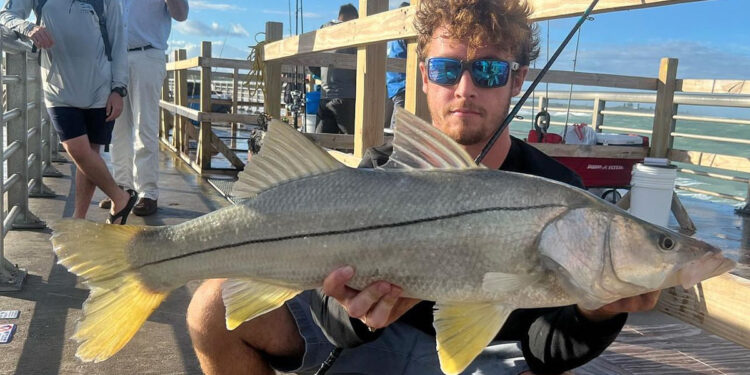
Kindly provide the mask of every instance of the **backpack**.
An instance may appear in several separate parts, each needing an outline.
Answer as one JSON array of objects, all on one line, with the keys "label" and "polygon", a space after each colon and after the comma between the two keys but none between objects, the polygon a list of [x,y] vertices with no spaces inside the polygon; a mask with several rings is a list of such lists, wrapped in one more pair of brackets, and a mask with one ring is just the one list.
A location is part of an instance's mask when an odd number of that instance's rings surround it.
[{"label": "backpack", "polygon": [[[106,54],[109,61],[112,61],[111,47],[106,26],[106,17],[104,13],[104,0],[77,0],[92,6],[99,20],[99,25],[104,44]],[[47,0],[37,0],[36,5],[33,10],[36,16],[36,25],[39,26],[41,22],[42,13],[42,9]],[[32,48],[32,52],[36,52],[37,49],[35,45]]]}]

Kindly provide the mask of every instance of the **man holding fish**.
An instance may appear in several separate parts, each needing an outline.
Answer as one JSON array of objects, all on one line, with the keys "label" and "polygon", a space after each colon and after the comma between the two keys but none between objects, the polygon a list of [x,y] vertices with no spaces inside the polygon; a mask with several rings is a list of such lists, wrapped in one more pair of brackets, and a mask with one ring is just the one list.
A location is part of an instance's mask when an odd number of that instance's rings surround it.
[{"label": "man holding fish", "polygon": [[536,49],[527,6],[514,1],[478,0],[432,0],[421,3],[417,18],[420,64],[433,124],[398,108],[390,157],[373,150],[375,168],[348,168],[289,125],[273,119],[260,152],[239,175],[231,191],[238,203],[176,225],[161,226],[111,225],[67,218],[53,223],[52,245],[59,263],[80,277],[90,292],[72,338],[78,341],[76,356],[84,361],[103,361],[120,352],[171,291],[193,280],[208,280],[197,290],[188,310],[187,322],[198,358],[206,374],[274,374],[274,370],[299,373],[360,374],[481,374],[558,373],[581,365],[599,355],[617,336],[629,312],[652,309],[660,289],[680,285],[687,289],[736,265],[714,246],[642,220],[579,188],[578,176],[506,133],[479,166],[472,159],[506,113],[511,97],[518,93]]},{"label": "man holding fish", "polygon": [[[231,332],[225,328],[225,314],[221,291],[223,280],[208,280],[196,292],[188,312],[188,321],[196,352],[206,374],[273,374],[275,370],[307,374],[314,374],[336,346],[344,349],[328,373],[396,374],[441,374],[441,368],[435,348],[435,330],[433,326],[433,303],[402,297],[402,287],[385,281],[373,282],[360,291],[347,286],[356,273],[352,266],[335,269],[325,280],[322,292],[306,292],[289,301],[282,307],[244,323]],[[419,6],[416,22],[420,68],[433,126],[461,145],[472,158],[479,153],[507,114],[511,98],[519,94],[530,63],[538,54],[536,31],[529,22],[530,11],[525,2],[489,0],[423,0]],[[652,309],[660,295],[658,291],[618,300],[599,308],[587,309],[577,305],[558,307],[514,310],[499,332],[495,330],[492,343],[462,373],[518,374],[523,373],[560,373],[583,364],[599,355],[615,338],[625,323],[626,313]],[[581,179],[573,172],[519,140],[511,137],[507,128],[482,163],[489,168],[533,174],[582,188]],[[370,150],[360,166],[373,168],[387,162],[393,148],[387,146]]]}]

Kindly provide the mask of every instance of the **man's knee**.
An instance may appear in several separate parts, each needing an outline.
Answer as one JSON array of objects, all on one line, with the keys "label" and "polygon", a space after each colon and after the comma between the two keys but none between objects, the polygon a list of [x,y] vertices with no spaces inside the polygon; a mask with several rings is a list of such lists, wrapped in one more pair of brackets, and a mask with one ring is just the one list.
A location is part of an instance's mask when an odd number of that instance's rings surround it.
[{"label": "man's knee", "polygon": [[286,306],[282,306],[243,324],[231,331],[227,330],[225,323],[225,310],[221,294],[221,286],[224,280],[206,280],[196,291],[189,305],[187,315],[187,324],[193,343],[197,350],[206,351],[216,350],[224,345],[246,345],[253,349],[275,356],[301,356],[304,351],[304,341],[300,335],[293,317]]},{"label": "man's knee", "polygon": [[196,291],[192,298],[187,311],[187,326],[191,337],[196,347],[208,344],[224,335],[230,334],[225,327],[224,320],[225,311],[221,297],[221,285],[224,280],[212,279],[202,283]]}]

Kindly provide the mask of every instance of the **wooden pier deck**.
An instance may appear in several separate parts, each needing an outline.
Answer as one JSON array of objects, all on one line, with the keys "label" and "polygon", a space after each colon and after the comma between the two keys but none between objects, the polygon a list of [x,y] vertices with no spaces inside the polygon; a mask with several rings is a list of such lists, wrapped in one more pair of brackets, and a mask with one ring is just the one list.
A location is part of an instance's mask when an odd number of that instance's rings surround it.
[{"label": "wooden pier deck", "polygon": [[[185,311],[196,282],[179,289],[153,314],[134,338],[119,354],[101,364],[82,363],[75,358],[76,343],[69,340],[81,311],[81,305],[88,291],[64,268],[55,264],[49,241],[50,231],[10,231],[6,238],[6,257],[29,271],[21,292],[0,292],[0,310],[21,310],[20,318],[12,320],[0,319],[0,324],[17,323],[15,336],[10,344],[0,344],[0,374],[115,374],[200,374],[199,366],[192,349],[185,325]],[[657,312],[633,314],[617,341],[598,359],[572,372],[579,375],[600,374],[750,374],[750,350],[718,337],[704,333],[698,328]],[[156,215],[145,218],[130,216],[129,223],[152,225],[175,224],[204,214],[228,204],[211,187],[182,162],[162,152],[159,209]],[[745,261],[750,257],[750,220],[734,215],[731,207],[685,198],[686,209],[693,215],[699,237],[735,252],[734,256]],[[55,163],[64,176],[60,178],[45,178],[45,184],[58,193],[55,199],[30,199],[31,210],[47,222],[72,213],[72,163]],[[106,211],[92,205],[89,216],[91,220],[105,221]],[[94,201],[103,197],[98,191]]]}]

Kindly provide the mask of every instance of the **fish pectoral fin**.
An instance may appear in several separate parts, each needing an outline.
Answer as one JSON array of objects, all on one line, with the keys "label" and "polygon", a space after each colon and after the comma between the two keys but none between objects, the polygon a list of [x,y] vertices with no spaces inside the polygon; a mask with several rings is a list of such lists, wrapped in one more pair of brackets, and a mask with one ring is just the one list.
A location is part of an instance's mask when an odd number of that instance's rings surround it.
[{"label": "fish pectoral fin", "polygon": [[393,152],[388,162],[379,168],[390,169],[468,169],[485,168],[482,166],[478,166],[465,150],[457,143],[438,129],[418,117],[403,109],[396,107],[395,112],[396,121],[394,127]]},{"label": "fish pectoral fin", "polygon": [[302,290],[295,290],[274,285],[262,283],[254,280],[246,279],[229,279],[222,284],[222,296],[224,304],[226,308],[226,323],[227,329],[232,330],[244,322],[254,318],[279,307],[285,302],[299,294]]},{"label": "fish pectoral fin", "polygon": [[238,181],[233,185],[231,195],[236,198],[252,198],[262,191],[284,182],[308,176],[321,174],[346,167],[291,126],[276,120],[272,120],[264,139],[264,143],[259,154],[248,163],[243,171],[238,174]]},{"label": "fish pectoral fin", "polygon": [[517,290],[534,283],[539,280],[541,276],[539,273],[533,272],[525,274],[515,274],[496,272],[488,272],[483,276],[482,290],[489,292],[508,292]]},{"label": "fish pectoral fin", "polygon": [[436,332],[437,348],[441,369],[446,374],[457,374],[462,372],[481,352],[492,340],[497,334],[513,308],[502,304],[484,303],[437,303],[434,312],[434,325]]}]

